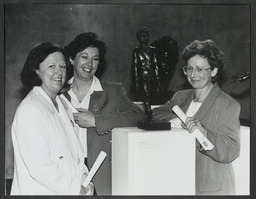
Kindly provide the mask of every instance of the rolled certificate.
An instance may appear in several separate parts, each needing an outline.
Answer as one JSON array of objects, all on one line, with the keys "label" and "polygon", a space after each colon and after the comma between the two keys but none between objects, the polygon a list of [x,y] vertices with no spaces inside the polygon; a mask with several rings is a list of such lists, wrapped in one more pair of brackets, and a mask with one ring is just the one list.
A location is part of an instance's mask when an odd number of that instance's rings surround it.
[{"label": "rolled certificate", "polygon": [[89,183],[92,179],[99,168],[105,159],[107,155],[104,151],[101,151],[93,165],[88,175],[82,185],[85,187],[87,187]]},{"label": "rolled certificate", "polygon": [[[199,129],[195,129],[192,133],[199,142],[203,147],[206,150],[211,150],[215,147],[214,146],[204,135]],[[184,124],[187,118],[186,114],[182,111],[178,105],[175,105],[172,109],[175,113],[181,120]]]}]

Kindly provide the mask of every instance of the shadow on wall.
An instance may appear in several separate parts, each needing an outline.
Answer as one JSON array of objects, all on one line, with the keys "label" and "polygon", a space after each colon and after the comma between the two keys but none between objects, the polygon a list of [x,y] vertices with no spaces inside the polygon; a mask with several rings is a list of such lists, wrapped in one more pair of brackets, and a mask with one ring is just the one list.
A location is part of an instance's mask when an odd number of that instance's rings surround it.
[{"label": "shadow on wall", "polygon": [[[240,93],[230,93],[231,96],[237,100],[242,100],[246,98],[250,97],[251,89],[249,88],[244,91]],[[248,119],[241,118],[240,121],[241,125],[250,127],[251,125],[251,121],[252,120]]]},{"label": "shadow on wall", "polygon": [[243,99],[248,97],[249,96],[250,96],[251,89],[249,88],[244,91],[240,93],[230,93],[231,96],[236,99]]}]

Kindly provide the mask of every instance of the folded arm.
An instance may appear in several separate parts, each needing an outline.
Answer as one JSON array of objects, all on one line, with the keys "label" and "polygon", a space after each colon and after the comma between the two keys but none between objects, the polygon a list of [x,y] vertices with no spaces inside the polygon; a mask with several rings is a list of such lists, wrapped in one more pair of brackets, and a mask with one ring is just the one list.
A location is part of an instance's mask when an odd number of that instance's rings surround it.
[{"label": "folded arm", "polygon": [[[240,105],[237,104],[239,103],[234,103],[226,107],[225,110],[220,112],[218,116],[218,119],[215,125],[217,126],[216,130],[212,131],[207,129],[207,137],[212,143],[215,146],[213,150],[209,151],[204,151],[205,155],[206,155],[210,157],[214,160],[218,162],[227,163],[229,163],[236,159],[239,155],[240,151],[240,124],[239,120],[240,110]],[[200,146],[198,142],[197,145],[198,149],[200,149]]]},{"label": "folded arm", "polygon": [[[106,110],[96,115],[95,116],[96,125],[96,129],[99,135],[100,134],[109,131],[116,127],[125,127],[136,126],[138,120],[146,118],[145,117],[145,113],[135,104],[127,97],[127,93],[125,89],[121,86],[118,86],[115,96],[112,96],[112,99],[109,99],[110,101],[106,108]],[[109,108],[114,110],[105,111]]]}]

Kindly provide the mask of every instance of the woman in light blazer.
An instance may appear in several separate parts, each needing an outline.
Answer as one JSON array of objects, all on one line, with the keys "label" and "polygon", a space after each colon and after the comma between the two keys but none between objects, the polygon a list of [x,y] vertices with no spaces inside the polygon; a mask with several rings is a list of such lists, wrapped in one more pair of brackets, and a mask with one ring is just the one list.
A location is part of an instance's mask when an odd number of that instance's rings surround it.
[{"label": "woman in light blazer", "polygon": [[83,164],[83,152],[81,146],[68,115],[65,107],[57,95],[65,83],[68,64],[68,59],[63,49],[57,45],[52,43],[41,43],[32,49],[27,58],[21,76],[21,80],[24,86],[30,90],[28,94],[18,107],[14,119],[12,126],[12,138],[14,150],[14,176],[11,191],[11,195],[75,195],[82,194],[91,195],[93,191],[93,185],[91,182],[88,187],[84,187],[83,183],[87,175],[88,171],[87,167]]},{"label": "woman in light blazer", "polygon": [[[162,119],[167,120],[176,125],[180,124],[183,127],[187,129],[189,133],[193,132],[195,129],[199,129],[204,135],[215,147],[211,150],[204,150],[197,140],[196,145],[196,195],[231,195],[235,194],[235,182],[232,162],[239,156],[240,148],[240,126],[239,117],[241,108],[239,103],[221,89],[216,82],[217,75],[224,66],[226,62],[223,55],[212,40],[200,41],[195,40],[184,49],[182,54],[186,64],[183,68],[184,73],[193,89],[178,91],[170,101],[160,107],[153,110],[153,115],[155,119]],[[188,117],[184,125],[172,111],[173,106],[178,105],[185,112]]]}]

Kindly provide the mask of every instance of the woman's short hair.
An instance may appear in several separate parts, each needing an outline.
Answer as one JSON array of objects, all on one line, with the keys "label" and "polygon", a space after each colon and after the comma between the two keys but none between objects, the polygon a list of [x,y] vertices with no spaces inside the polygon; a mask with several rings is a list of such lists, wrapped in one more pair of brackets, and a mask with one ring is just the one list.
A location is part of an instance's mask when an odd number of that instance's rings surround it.
[{"label": "woman's short hair", "polygon": [[104,63],[104,57],[106,53],[106,49],[107,49],[106,45],[103,41],[99,39],[99,37],[96,33],[90,32],[86,32],[81,34],[80,34],[66,46],[65,49],[68,53],[71,59],[74,60],[77,54],[77,53],[81,52],[85,49],[89,47],[94,47],[98,48],[99,52],[99,67],[98,69],[102,67]]},{"label": "woman's short hair", "polygon": [[[196,40],[194,41],[190,44],[185,47],[182,53],[183,58],[186,63],[192,56],[199,55],[207,59],[210,65],[211,69],[218,68],[218,73],[224,68],[226,64],[226,60],[223,53],[212,40],[208,39],[209,40],[202,41]],[[217,75],[211,80],[216,81]]]},{"label": "woman's short hair", "polygon": [[35,86],[41,86],[42,84],[42,80],[41,80],[36,72],[39,68],[39,66],[48,56],[49,55],[55,52],[61,52],[63,55],[65,59],[67,67],[67,70],[70,70],[70,64],[68,56],[64,49],[59,46],[58,44],[54,43],[46,42],[45,42],[35,45],[28,55],[22,71],[21,74],[21,81],[24,87],[31,89]]}]

